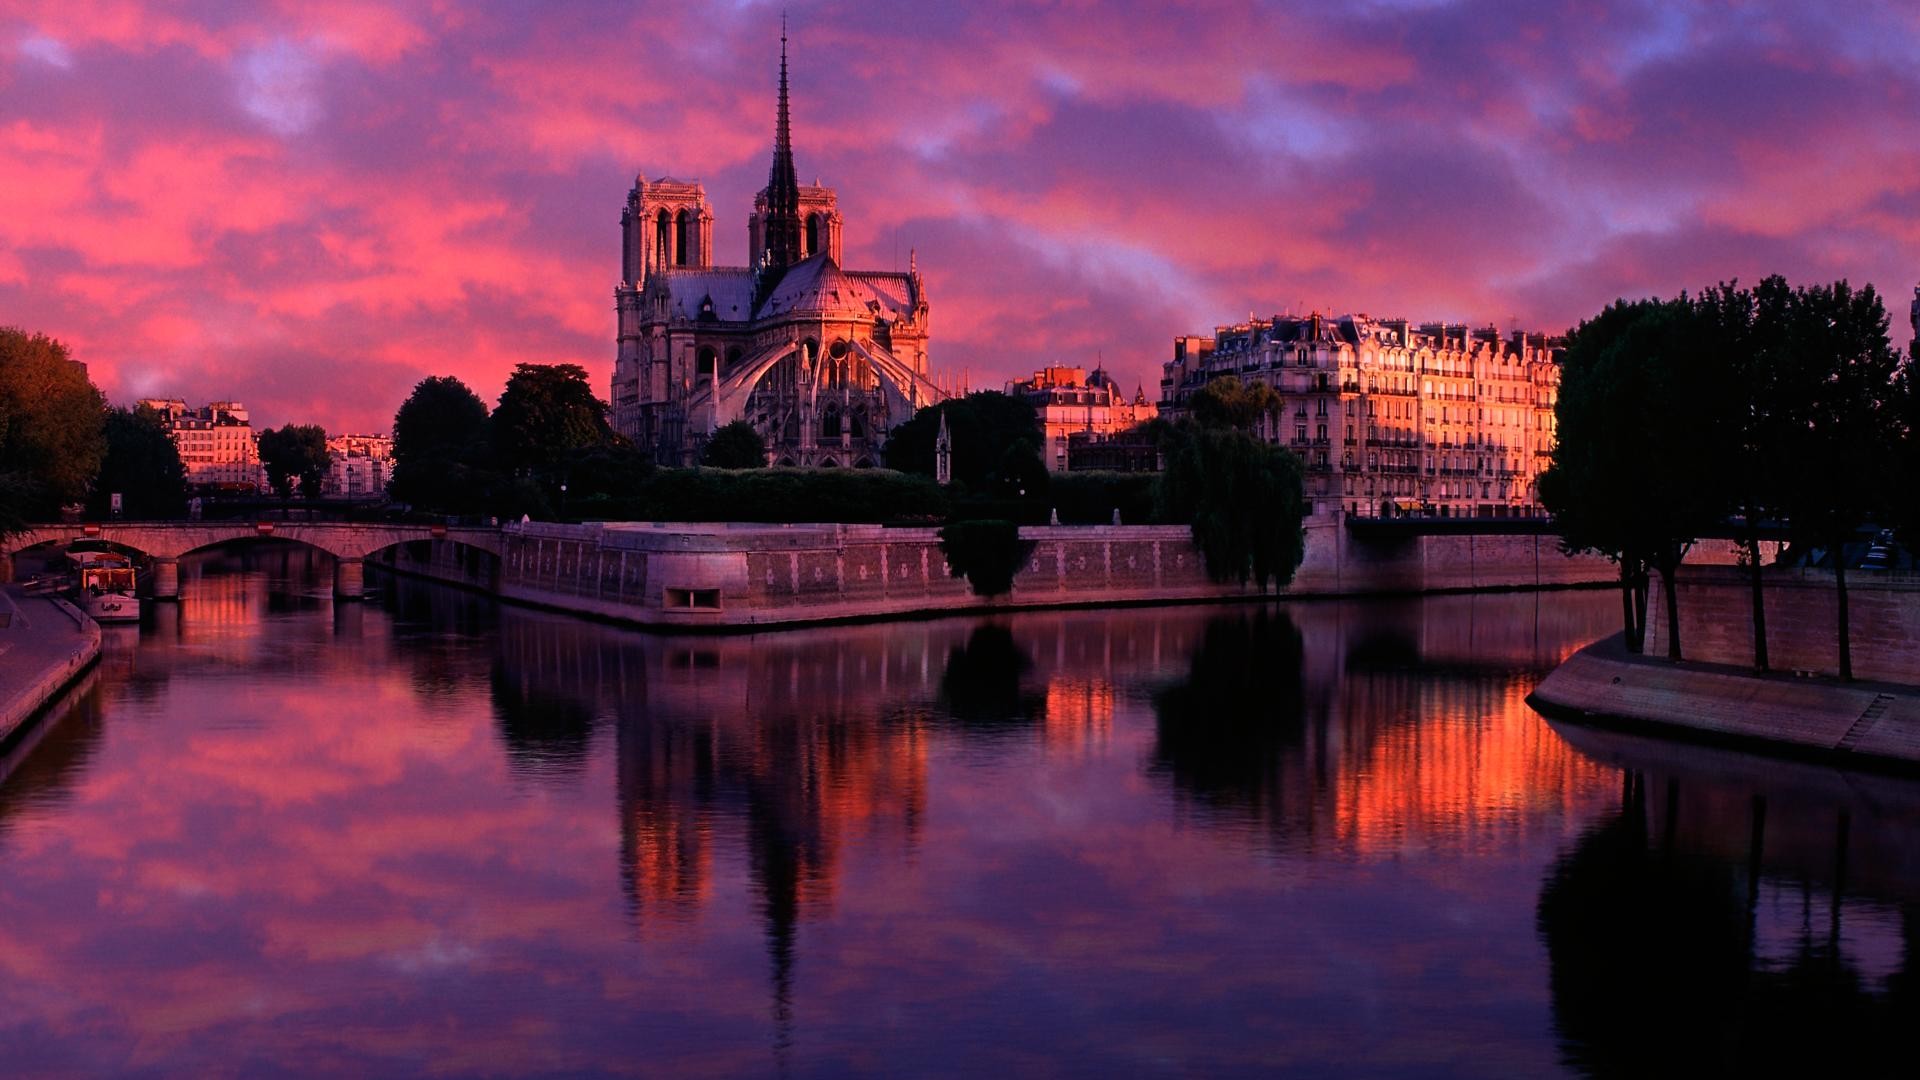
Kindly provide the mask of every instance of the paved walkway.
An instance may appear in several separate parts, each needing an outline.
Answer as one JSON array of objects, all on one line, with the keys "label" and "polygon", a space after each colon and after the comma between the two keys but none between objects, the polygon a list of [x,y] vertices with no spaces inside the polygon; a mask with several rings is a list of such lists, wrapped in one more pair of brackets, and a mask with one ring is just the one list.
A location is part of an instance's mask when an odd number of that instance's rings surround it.
[{"label": "paved walkway", "polygon": [[0,628],[0,747],[4,747],[18,730],[90,664],[100,653],[100,632],[97,626],[69,604],[49,598],[24,596],[17,587],[0,588],[0,620],[8,624]]},{"label": "paved walkway", "polygon": [[1744,668],[1687,662],[1678,663],[1629,653],[1618,635],[1580,650],[1547,677],[1528,699],[1538,711],[1559,718],[1620,722],[1713,741],[1733,742],[1841,763],[1920,766],[1920,687],[1774,674],[1760,675]]}]

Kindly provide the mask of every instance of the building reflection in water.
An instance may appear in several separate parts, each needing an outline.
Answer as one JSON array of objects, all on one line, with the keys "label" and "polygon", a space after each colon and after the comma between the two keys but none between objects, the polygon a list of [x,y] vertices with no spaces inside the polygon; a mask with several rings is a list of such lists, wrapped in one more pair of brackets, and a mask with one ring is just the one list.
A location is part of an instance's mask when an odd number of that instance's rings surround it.
[{"label": "building reflection in water", "polygon": [[[1768,788],[1762,876],[1747,876],[1754,789],[1741,776],[1676,771],[1572,747],[1523,705],[1534,677],[1617,618],[1610,594],[1547,594],[1003,615],[731,636],[662,636],[496,605],[470,594],[384,578],[370,605],[332,605],[324,558],[265,546],[183,563],[183,598],[110,647],[91,691],[0,774],[0,897],[19,921],[0,928],[1,1005],[31,1026],[48,1073],[89,1055],[183,1073],[210,1052],[309,1071],[403,1072],[431,1060],[474,1071],[597,1072],[643,1036],[661,1069],[739,1075],[788,1066],[807,1072],[1014,1071],[1048,1053],[1118,1074],[1178,1063],[1192,1071],[1265,1073],[1356,1060],[1382,1073],[1440,1049],[1458,1063],[1498,1042],[1514,1075],[1566,1064],[1602,1073],[1641,1065],[1622,1030],[1683,1031],[1664,1015],[1717,987],[1745,994],[1713,1019],[1712,1038],[1769,1021],[1779,1004],[1832,1013],[1867,1046],[1905,1009],[1914,863],[1898,797],[1876,790],[1850,810],[1846,862],[1834,860],[1836,818]],[[1683,955],[1692,975],[1631,1000],[1617,988]],[[93,925],[139,943],[141,962],[103,971]],[[394,1050],[332,1059],[345,1031],[377,1028]],[[264,1022],[251,1013],[292,970],[303,987]],[[1796,996],[1752,989],[1789,971]]]},{"label": "building reflection in water", "polygon": [[603,726],[611,731],[616,762],[621,878],[635,927],[685,924],[714,898],[717,852],[743,848],[763,924],[777,1017],[786,1017],[800,926],[832,905],[842,854],[853,845],[909,859],[928,801],[930,745],[950,745],[964,762],[1029,744],[1048,754],[1084,754],[1109,744],[1119,703],[1131,698],[1152,708],[1154,740],[1147,766],[1218,829],[1249,828],[1261,843],[1327,845],[1362,854],[1392,854],[1411,845],[1483,847],[1609,790],[1611,771],[1570,752],[1524,705],[1530,675],[1595,635],[1593,610],[1561,626],[1530,596],[1436,598],[1421,604],[1331,604],[1115,613],[1034,613],[1002,621],[954,620],[718,637],[657,636],[517,610],[501,614],[492,682],[501,742],[519,773],[565,782],[579,775]]},{"label": "building reflection in water", "polygon": [[1548,951],[1555,1020],[1566,1064],[1594,1076],[1743,1072],[1809,1075],[1911,1075],[1911,1035],[1920,1013],[1920,871],[1913,838],[1920,833],[1920,781],[1831,769],[1579,726],[1555,725],[1568,740],[1621,776],[1619,800],[1553,863],[1540,890],[1537,926]]},{"label": "building reflection in water", "polygon": [[1193,645],[1188,675],[1156,696],[1156,766],[1184,796],[1220,820],[1239,820],[1266,842],[1307,849],[1326,846],[1375,857],[1410,849],[1495,847],[1577,809],[1610,783],[1608,771],[1570,751],[1523,703],[1539,673],[1600,632],[1591,607],[1572,620],[1548,597],[1512,594],[1432,598],[1421,604],[1358,602],[1230,611],[1214,617]]}]

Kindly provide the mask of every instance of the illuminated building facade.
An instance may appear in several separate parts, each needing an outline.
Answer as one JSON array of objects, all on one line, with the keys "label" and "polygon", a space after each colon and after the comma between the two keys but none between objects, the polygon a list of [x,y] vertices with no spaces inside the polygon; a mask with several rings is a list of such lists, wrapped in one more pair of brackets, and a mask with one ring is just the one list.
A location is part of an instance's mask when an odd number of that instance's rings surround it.
[{"label": "illuminated building facade", "polygon": [[1109,439],[1157,416],[1157,407],[1147,400],[1141,387],[1130,400],[1103,369],[1088,370],[1069,367],[1046,367],[1028,379],[1007,383],[1006,393],[1031,403],[1044,433],[1043,459],[1049,471],[1066,471],[1069,467],[1070,438],[1078,434],[1094,441]]},{"label": "illuminated building facade", "polygon": [[927,376],[929,308],[923,281],[911,256],[907,272],[847,271],[840,266],[842,220],[832,188],[798,184],[791,143],[785,38],[783,33],[775,147],[768,185],[756,196],[748,224],[750,266],[714,266],[711,215],[701,183],[637,177],[621,216],[622,268],[614,294],[619,329],[611,394],[613,426],[666,464],[692,463],[714,430],[735,420],[751,423],[768,447],[768,464],[825,467],[878,465],[887,433],[922,407],[947,397]]},{"label": "illuminated building facade", "polygon": [[152,409],[161,416],[185,466],[189,486],[200,489],[224,489],[234,491],[265,491],[265,478],[259,460],[255,433],[251,427],[249,413],[241,402],[221,401],[190,409],[182,399],[143,399],[138,405]]},{"label": "illuminated building facade", "polygon": [[327,441],[331,459],[328,471],[322,476],[321,495],[330,498],[373,498],[383,494],[391,477],[392,440],[389,436],[348,434],[330,437]]},{"label": "illuminated building facade", "polygon": [[1281,395],[1282,410],[1262,421],[1258,434],[1302,458],[1314,512],[1369,516],[1419,513],[1453,517],[1524,517],[1540,513],[1536,483],[1554,444],[1554,410],[1560,375],[1560,343],[1543,335],[1516,332],[1504,339],[1495,328],[1314,314],[1306,317],[1281,316],[1217,328],[1213,336],[1176,338],[1173,358],[1163,366],[1160,412],[1172,420],[1184,415],[1190,395],[1212,379],[1226,377],[1269,386]]}]

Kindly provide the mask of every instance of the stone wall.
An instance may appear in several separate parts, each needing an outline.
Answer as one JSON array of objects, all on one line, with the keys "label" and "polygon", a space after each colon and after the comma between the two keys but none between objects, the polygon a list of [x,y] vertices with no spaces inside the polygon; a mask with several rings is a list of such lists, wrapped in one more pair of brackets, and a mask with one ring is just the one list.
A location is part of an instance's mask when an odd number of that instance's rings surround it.
[{"label": "stone wall", "polygon": [[[1256,588],[1211,583],[1185,526],[1029,527],[1020,533],[1033,548],[1009,595],[989,600],[974,596],[967,582],[949,575],[935,530],[851,525],[667,524],[525,525],[505,529],[497,590],[504,598],[648,624],[699,626],[778,624],[956,610],[1215,600],[1259,595]],[[1552,587],[1612,581],[1613,570],[1604,560],[1562,556],[1553,536],[1430,536],[1381,541],[1354,541],[1337,521],[1309,522],[1306,557],[1289,595],[1322,595]]]},{"label": "stone wall", "polygon": [[[1849,621],[1853,668],[1856,678],[1920,685],[1920,575],[1858,570],[1848,573]],[[1766,569],[1763,588],[1770,664],[1776,670],[1838,674],[1837,593],[1831,571],[1791,568]],[[1700,566],[1682,569],[1677,584],[1682,649],[1685,659],[1742,666],[1754,663],[1751,598],[1746,572],[1733,567]],[[1668,628],[1663,592],[1657,575],[1650,589],[1647,654],[1665,656]]]}]

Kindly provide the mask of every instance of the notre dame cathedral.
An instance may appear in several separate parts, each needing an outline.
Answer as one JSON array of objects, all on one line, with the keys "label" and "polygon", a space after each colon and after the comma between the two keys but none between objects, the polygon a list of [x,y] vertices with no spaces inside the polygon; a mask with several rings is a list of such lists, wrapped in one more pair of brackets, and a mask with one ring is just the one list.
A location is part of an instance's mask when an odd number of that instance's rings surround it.
[{"label": "notre dame cathedral", "polygon": [[786,38],[782,33],[775,147],[767,186],[756,197],[748,224],[750,267],[713,266],[712,216],[702,184],[638,176],[621,217],[622,267],[615,295],[619,330],[611,400],[615,427],[666,465],[694,463],[712,431],[743,419],[762,435],[771,465],[854,467],[879,466],[886,434],[920,408],[947,397],[928,377],[929,308],[921,276],[911,259],[907,272],[849,271],[840,267],[842,223],[833,189],[798,184],[791,143]]}]

